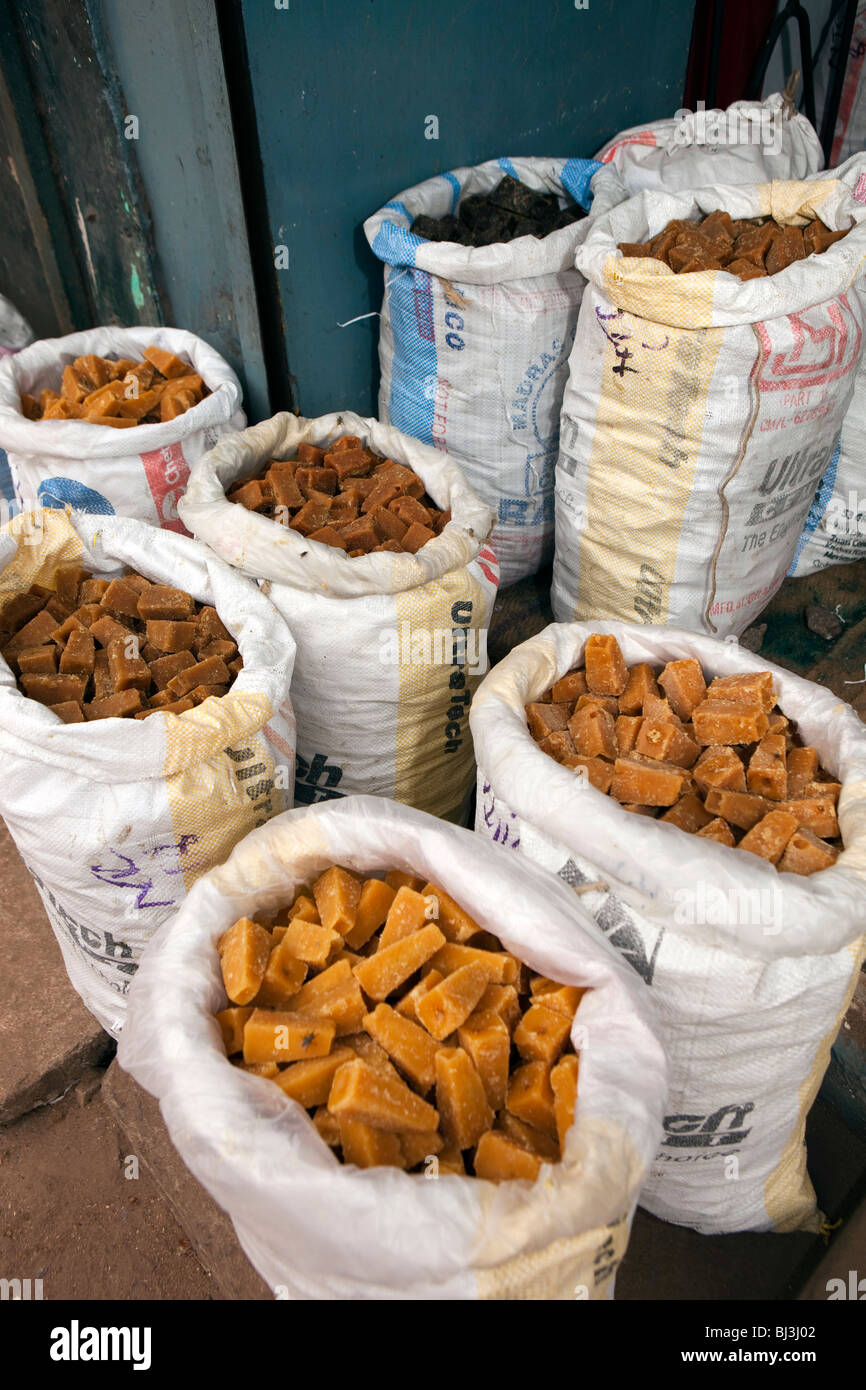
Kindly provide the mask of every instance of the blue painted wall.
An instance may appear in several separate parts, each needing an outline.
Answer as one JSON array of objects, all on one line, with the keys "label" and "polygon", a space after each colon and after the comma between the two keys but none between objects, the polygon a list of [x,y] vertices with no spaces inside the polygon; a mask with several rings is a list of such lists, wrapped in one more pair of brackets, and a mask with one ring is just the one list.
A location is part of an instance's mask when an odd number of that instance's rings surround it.
[{"label": "blue painted wall", "polygon": [[[590,155],[619,129],[674,112],[681,104],[693,12],[692,0],[668,0],[662,8],[640,0],[590,0],[588,9],[577,10],[572,0],[497,0],[242,0],[273,243],[288,247],[290,268],[279,272],[288,360],[300,412],[312,416],[343,407],[374,415],[378,380],[378,317],[340,328],[338,324],[381,307],[383,269],[367,247],[362,220],[399,191],[435,173],[502,155]],[[425,139],[425,117],[439,117],[439,141]]]}]

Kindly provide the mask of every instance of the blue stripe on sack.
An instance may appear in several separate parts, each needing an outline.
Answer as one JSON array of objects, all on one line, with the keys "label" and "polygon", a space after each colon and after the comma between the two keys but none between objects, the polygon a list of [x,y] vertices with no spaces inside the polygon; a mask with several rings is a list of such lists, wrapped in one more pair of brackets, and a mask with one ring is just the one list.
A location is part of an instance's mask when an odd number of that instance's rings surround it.
[{"label": "blue stripe on sack", "polygon": [[449,172],[441,175],[451,186],[453,191],[452,195],[451,212],[453,213],[457,206],[462,190],[459,182],[455,175]]},{"label": "blue stripe on sack", "polygon": [[437,369],[431,274],[414,268],[409,268],[392,275],[388,281],[388,302],[394,346],[394,351],[389,406],[390,421],[392,425],[424,443],[433,444],[432,430]]},{"label": "blue stripe on sack", "polygon": [[398,200],[392,200],[385,205],[385,210],[391,210],[399,212],[406,220],[408,225],[411,226],[413,218],[406,207],[405,204]]},{"label": "blue stripe on sack", "polygon": [[832,457],[818,487],[798,541],[796,550],[786,577],[793,576],[803,549],[814,533],[825,513],[834,490],[841,450],[841,434]]},{"label": "blue stripe on sack", "polygon": [[590,184],[592,178],[597,171],[603,167],[601,162],[591,159],[572,158],[565,162],[560,175],[560,180],[567,193],[577,202],[586,209],[590,206],[592,199]]},{"label": "blue stripe on sack", "polygon": [[502,170],[513,178],[519,181],[519,176],[513,164],[509,158],[505,157],[500,157],[497,162]]},{"label": "blue stripe on sack", "polygon": [[414,266],[418,249],[426,243],[419,237],[389,221],[385,221],[381,225],[372,244],[372,250],[377,257],[387,264],[399,267]]},{"label": "blue stripe on sack", "polygon": [[9,506],[15,507],[11,512],[7,508],[7,513],[3,518],[4,523],[19,509],[17,505],[12,478],[7,456],[4,450],[0,449],[0,498]]}]

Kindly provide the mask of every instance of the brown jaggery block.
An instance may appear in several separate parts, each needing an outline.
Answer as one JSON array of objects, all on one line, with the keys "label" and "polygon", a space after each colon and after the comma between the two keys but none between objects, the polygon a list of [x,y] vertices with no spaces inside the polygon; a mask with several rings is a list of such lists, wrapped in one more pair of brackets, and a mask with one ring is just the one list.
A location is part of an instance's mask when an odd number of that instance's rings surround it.
[{"label": "brown jaggery block", "polygon": [[753,793],[774,801],[784,801],[787,795],[786,747],[784,734],[767,734],[758,744],[749,761],[747,772],[748,790]]},{"label": "brown jaggery block", "polygon": [[391,870],[386,873],[385,882],[397,892],[401,886],[406,886],[420,892],[423,887],[425,880],[422,876],[399,870]]},{"label": "brown jaggery block", "polygon": [[77,723],[86,721],[83,708],[80,702],[72,701],[67,701],[48,707],[65,723]]},{"label": "brown jaggery block", "polygon": [[369,474],[376,460],[377,456],[371,451],[364,448],[336,450],[326,453],[321,461],[323,466],[333,469],[336,473],[341,482],[345,479],[352,476],[363,477]]},{"label": "brown jaggery block", "polygon": [[731,676],[714,678],[708,687],[707,698],[711,701],[719,701],[757,706],[766,713],[773,709],[776,699],[772,673],[768,672],[759,672]]},{"label": "brown jaggery block", "polygon": [[686,792],[671,808],[660,816],[660,821],[671,824],[688,833],[695,833],[713,819],[697,795],[692,792]]},{"label": "brown jaggery block", "polygon": [[328,1101],[328,1108],[341,1121],[343,1117],[361,1121],[375,1128],[392,1132],[420,1132],[435,1131],[439,1126],[439,1116],[436,1109],[421,1098],[403,1082],[375,1069],[359,1057],[339,1068],[335,1076]]},{"label": "brown jaggery block", "polygon": [[628,715],[622,714],[615,719],[615,734],[618,755],[623,756],[633,751],[643,720],[641,715]]},{"label": "brown jaggery block", "polygon": [[403,886],[398,890],[388,911],[385,923],[379,938],[378,950],[384,949],[422,927],[428,920],[434,920],[435,906],[423,895],[410,888]]},{"label": "brown jaggery block", "polygon": [[134,586],[129,585],[125,579],[116,579],[110,582],[100,601],[100,605],[109,615],[125,617],[136,619],[139,615],[138,610],[139,593]]},{"label": "brown jaggery block", "polygon": [[477,961],[457,968],[415,1002],[415,1010],[417,1019],[439,1043],[455,1031],[474,1011],[485,991],[489,980],[486,970]]},{"label": "brown jaggery block", "polygon": [[297,468],[294,476],[298,487],[306,500],[317,495],[334,495],[337,485],[337,475],[335,471],[329,468],[311,465]]},{"label": "brown jaggery block", "polygon": [[684,730],[667,721],[643,718],[634,745],[634,751],[638,754],[686,768],[690,768],[695,762],[700,752],[699,745],[692,740]]},{"label": "brown jaggery block", "polygon": [[87,580],[89,573],[78,564],[65,564],[59,566],[54,576],[54,587],[59,597],[74,609],[79,601],[78,595],[81,584]]},{"label": "brown jaggery block", "polygon": [[700,663],[693,658],[669,661],[658,677],[658,683],[679,719],[690,720],[693,711],[706,697],[707,689]]},{"label": "brown jaggery block", "polygon": [[728,746],[715,744],[706,747],[692,769],[694,780],[700,791],[705,795],[711,787],[725,788],[739,792],[746,792],[746,772],[743,762],[734,749]]},{"label": "brown jaggery block", "polygon": [[737,259],[744,259],[762,267],[775,238],[777,228],[774,223],[770,222],[764,224],[751,226],[740,233],[736,238],[734,244],[734,251]]},{"label": "brown jaggery block", "polygon": [[[40,647],[26,648],[19,652],[16,659],[19,672],[23,674],[36,674],[49,675],[58,672],[58,656],[63,654],[61,649],[56,645],[46,645]],[[73,670],[73,674],[78,673]]]},{"label": "brown jaggery block", "polygon": [[520,974],[519,962],[507,952],[484,950],[454,942],[441,945],[431,960],[432,967],[448,975],[467,965],[478,963],[485,971],[492,983],[516,985]]},{"label": "brown jaggery block", "polygon": [[32,699],[44,705],[55,705],[68,701],[83,701],[87,683],[86,677],[74,674],[35,674],[22,676],[20,682],[28,698]]},{"label": "brown jaggery block", "polygon": [[5,645],[3,651],[7,660],[18,651],[28,648],[42,646],[51,640],[58,625],[56,621],[43,607],[36,615],[22,625]]},{"label": "brown jaggery block", "polygon": [[625,689],[628,681],[628,670],[616,638],[610,635],[592,634],[587,639],[585,646],[584,657],[587,686],[590,693],[608,696],[620,696]]},{"label": "brown jaggery block", "polygon": [[308,442],[301,442],[297,448],[297,460],[300,462],[316,464],[321,463],[325,456],[325,449]]},{"label": "brown jaggery block", "polygon": [[198,637],[194,646],[200,661],[218,657],[227,664],[236,657],[238,653],[236,643],[232,641],[227,641],[215,639],[203,644]]},{"label": "brown jaggery block", "polygon": [[[220,657],[210,657],[183,669],[170,679],[166,687],[177,700],[193,692],[200,686],[228,685],[232,676]],[[152,625],[148,622],[148,628]]]},{"label": "brown jaggery block", "polygon": [[423,1133],[400,1133],[398,1136],[405,1167],[410,1170],[429,1159],[439,1154],[444,1147],[444,1141],[438,1132],[429,1132]]},{"label": "brown jaggery block", "polygon": [[611,786],[611,794],[616,800],[633,805],[648,806],[671,806],[678,800],[684,789],[686,774],[683,768],[636,755],[624,758],[616,758]]},{"label": "brown jaggery block", "polygon": [[256,1007],[275,1008],[284,1008],[297,993],[304,981],[308,971],[307,964],[294,957],[284,939],[272,946],[260,988],[254,1000]]},{"label": "brown jaggery block", "polygon": [[619,709],[623,715],[639,715],[643,712],[646,699],[648,695],[658,696],[659,689],[652,667],[647,663],[640,663],[629,669],[626,686],[619,698]]},{"label": "brown jaggery block", "polygon": [[350,552],[354,550],[359,550],[365,553],[371,553],[379,543],[379,535],[372,520],[368,515],[340,525],[340,532]]},{"label": "brown jaggery block", "polygon": [[595,707],[606,711],[615,721],[619,713],[618,698],[587,694],[579,697],[575,703],[573,713],[584,708]]},{"label": "brown jaggery block", "polygon": [[244,1029],[243,1061],[256,1063],[265,1062],[288,1063],[327,1055],[331,1050],[335,1035],[335,1025],[330,1019],[315,1019],[292,1012],[255,1008]]},{"label": "brown jaggery block", "polygon": [[501,1018],[511,1033],[520,1016],[520,1005],[517,991],[514,985],[503,985],[491,982],[487,988],[471,1018],[477,1019],[491,1012]]},{"label": "brown jaggery block", "polygon": [[727,821],[720,817],[716,817],[710,821],[696,832],[698,836],[732,847],[736,844],[735,838]]},{"label": "brown jaggery block", "polygon": [[503,1109],[506,1099],[511,1043],[510,1031],[504,1020],[495,1012],[475,1011],[457,1029],[460,1045],[470,1056],[480,1076],[488,1103],[495,1110]]},{"label": "brown jaggery block", "polygon": [[347,551],[348,547],[342,536],[331,526],[327,525],[311,533],[307,539]]},{"label": "brown jaggery block", "polygon": [[158,707],[154,708],[151,701],[151,707],[133,714],[136,719],[143,719],[155,713],[160,713],[170,715],[180,715],[194,708],[194,701],[189,697],[180,700],[167,702]]},{"label": "brown jaggery block", "polygon": [[470,915],[464,911],[456,901],[438,885],[429,881],[420,889],[424,897],[434,896],[438,903],[438,913],[437,924],[448,941],[464,943],[476,935],[480,929],[478,925]]},{"label": "brown jaggery block", "polygon": [[768,733],[772,735],[779,734],[784,734],[789,745],[793,732],[790,722],[778,709],[774,709],[768,713]]},{"label": "brown jaggery block", "polygon": [[91,577],[82,582],[79,589],[78,599],[79,605],[99,604],[101,608],[101,601],[109,586],[109,580]]},{"label": "brown jaggery block", "polygon": [[435,532],[430,528],[416,522],[411,524],[402,539],[401,543],[404,551],[415,554],[430,541],[435,539]]},{"label": "brown jaggery block", "polygon": [[362,885],[355,912],[354,924],[345,932],[345,939],[348,946],[354,949],[358,949],[365,945],[385,921],[395,897],[395,891],[388,883],[375,879],[368,879]]},{"label": "brown jaggery block", "polygon": [[460,1047],[450,1048],[438,1049],[435,1060],[436,1088],[436,1101],[440,1119],[441,1132],[446,1141],[463,1150],[475,1145],[483,1134],[493,1126],[494,1112],[488,1102],[480,1075],[469,1054]]},{"label": "brown jaggery block", "polygon": [[254,1011],[251,1006],[231,1006],[218,1012],[215,1017],[220,1027],[223,1042],[228,1058],[243,1051],[243,1036],[245,1024]]},{"label": "brown jaggery block", "polygon": [[187,621],[194,612],[194,599],[182,590],[165,585],[153,583],[147,589],[139,594],[137,616],[145,620]]},{"label": "brown jaggery block", "polygon": [[108,655],[106,649],[95,650],[93,677],[93,686],[94,690],[93,697],[94,701],[106,698],[114,692],[108,662]]},{"label": "brown jaggery block", "polygon": [[287,943],[287,948],[294,957],[310,965],[320,967],[325,965],[333,948],[342,944],[343,939],[340,934],[315,922],[307,921],[300,915],[295,915],[284,929],[283,941]]},{"label": "brown jaggery block", "polygon": [[819,761],[816,749],[809,747],[796,747],[790,749],[787,757],[788,795],[793,798],[799,796],[815,778],[818,769]]},{"label": "brown jaggery block", "polygon": [[343,1063],[354,1061],[355,1055],[349,1047],[335,1045],[328,1054],[292,1063],[279,1073],[275,1081],[286,1095],[308,1109],[318,1106],[326,1106],[336,1071]]},{"label": "brown jaggery block", "polygon": [[[382,540],[393,540],[401,543],[408,529],[407,524],[398,517],[395,513],[384,507],[378,506],[370,510],[371,518],[378,534]],[[414,499],[401,499],[407,502]]]},{"label": "brown jaggery block", "polygon": [[[600,757],[615,758],[617,751],[614,718],[606,711],[595,706],[586,706],[575,711],[568,723],[568,730],[578,754],[587,757]],[[556,706],[550,705],[543,708],[552,709]]]},{"label": "brown jaggery block", "polygon": [[122,638],[111,639],[107,648],[109,670],[114,690],[120,692],[135,688],[143,693],[147,691],[151,683],[150,669],[140,655],[138,637],[133,633],[129,632]]},{"label": "brown jaggery block", "polygon": [[77,630],[70,634],[59,660],[59,671],[64,674],[72,674],[82,676],[89,676],[93,670],[95,658],[95,642],[87,630]]},{"label": "brown jaggery block", "polygon": [[560,1152],[564,1152],[566,1135],[573,1122],[578,1089],[579,1057],[574,1054],[568,1054],[560,1059],[550,1072],[550,1083],[554,1098],[554,1113]]},{"label": "brown jaggery block", "polygon": [[506,1106],[511,1113],[553,1139],[557,1137],[554,1097],[551,1085],[549,1068],[541,1061],[533,1060],[519,1067],[513,1072],[509,1082]]},{"label": "brown jaggery block", "polygon": [[339,866],[333,866],[320,875],[313,886],[313,895],[322,925],[340,933],[344,938],[354,925],[363,882],[354,875]]},{"label": "brown jaggery block", "polygon": [[847,234],[846,230],[833,231],[818,219],[813,219],[803,230],[803,236],[804,248],[807,255],[822,253]]},{"label": "brown jaggery block", "polygon": [[232,640],[232,636],[219,617],[214,607],[210,605],[203,605],[196,618],[197,638],[204,643],[214,640]]},{"label": "brown jaggery block", "polygon": [[659,808],[635,803],[621,803],[622,809],[628,813],[638,815],[649,818],[657,818]]},{"label": "brown jaggery block", "polygon": [[613,775],[613,767],[611,763],[600,757],[591,757],[575,754],[563,758],[563,765],[585,779],[598,791],[605,793],[609,791]]},{"label": "brown jaggery block", "polygon": [[832,797],[810,796],[781,802],[779,809],[784,810],[795,818],[799,828],[807,828],[821,839],[834,839],[840,834],[835,804]]},{"label": "brown jaggery block", "polygon": [[396,1080],[402,1080],[399,1074],[381,1045],[365,1032],[361,1031],[347,1036],[342,1040],[354,1053],[374,1069]]},{"label": "brown jaggery block", "polygon": [[416,985],[403,996],[395,1006],[396,1012],[414,1022],[418,1022],[417,1009],[417,1003],[432,989],[441,982],[444,977],[439,971],[430,969]]},{"label": "brown jaggery block", "polygon": [[242,917],[222,935],[218,944],[223,982],[228,997],[233,1004],[244,1005],[250,1004],[258,992],[268,963],[271,946],[269,933],[261,926],[250,918]]},{"label": "brown jaggery block", "polygon": [[506,1109],[501,1109],[497,1115],[494,1128],[512,1141],[540,1158],[542,1162],[555,1163],[560,1161],[560,1147],[558,1142],[518,1118]]},{"label": "brown jaggery block", "polygon": [[678,727],[683,727],[682,722],[676,714],[667,698],[648,692],[645,698],[643,710],[644,717],[652,720],[671,723]]},{"label": "brown jaggery block", "polygon": [[570,672],[555,682],[552,688],[551,698],[554,703],[564,703],[575,701],[588,692],[585,672],[583,668]]},{"label": "brown jaggery block", "polygon": [[778,863],[779,871],[808,875],[832,866],[838,857],[838,850],[821,839],[810,829],[800,826],[790,838]]},{"label": "brown jaggery block", "polygon": [[300,917],[306,921],[314,923],[321,923],[317,907],[313,899],[305,893],[300,892],[288,912],[289,922],[296,917]]},{"label": "brown jaggery block", "polygon": [[536,703],[525,705],[525,712],[530,733],[535,739],[539,741],[551,733],[567,728],[570,714],[570,707],[564,704],[544,703]]},{"label": "brown jaggery block", "polygon": [[[7,634],[18,634],[25,625],[43,609],[46,599],[32,592],[15,594],[7,600],[0,611],[0,632]],[[24,645],[40,645],[37,641]]]},{"label": "brown jaggery block", "polygon": [[293,472],[280,465],[272,464],[266,476],[272,490],[274,506],[286,508],[291,511],[301,508],[306,500],[299,487]]},{"label": "brown jaggery block", "polygon": [[367,1007],[349,961],[344,959],[335,962],[306,982],[292,999],[292,1010],[300,1014],[307,1014],[313,1017],[329,1019],[335,1023],[337,1036],[350,1035],[360,1030]]},{"label": "brown jaggery block", "polygon": [[797,827],[797,822],[795,817],[782,810],[772,810],[744,835],[739,844],[739,848],[747,851],[772,863],[778,863],[787,844]]},{"label": "brown jaggery block", "polygon": [[[331,1114],[326,1105],[322,1105],[317,1108],[313,1117],[314,1126],[323,1142],[331,1148],[339,1148],[341,1144],[341,1136],[339,1124],[335,1116]],[[385,1132],[377,1131],[381,1136]],[[352,1124],[348,1120],[346,1124]]]},{"label": "brown jaggery block", "polygon": [[540,996],[525,1012],[514,1030],[513,1040],[521,1056],[527,1061],[537,1060],[551,1066],[558,1058],[569,1038],[572,1020],[562,1013],[545,1006],[546,996]]},{"label": "brown jaggery block", "polygon": [[474,1157],[474,1174],[478,1178],[497,1183],[504,1181],[521,1179],[531,1182],[536,1181],[543,1162],[539,1156],[500,1131],[491,1129],[481,1135]]},{"label": "brown jaggery block", "polygon": [[308,536],[317,531],[329,523],[331,507],[331,497],[323,494],[312,497],[296,512],[289,523],[290,528],[299,532],[303,535]]},{"label": "brown jaggery block", "polygon": [[531,992],[536,1001],[543,1003],[545,1008],[558,1013],[572,1022],[581,999],[586,992],[586,988],[575,986],[564,986],[543,977],[535,977],[531,983]]},{"label": "brown jaggery block", "polygon": [[768,275],[776,274],[796,261],[804,258],[806,254],[802,230],[795,226],[786,226],[778,232],[765,256],[765,267]]},{"label": "brown jaggery block", "polygon": [[171,680],[181,672],[192,667],[197,663],[189,650],[185,650],[156,658],[150,662],[150,672],[153,682],[160,691],[166,690]]},{"label": "brown jaggery block", "polygon": [[768,721],[766,713],[757,705],[751,705],[733,700],[709,698],[695,708],[692,718],[695,738],[698,743],[706,745],[717,744],[745,744],[757,742],[767,733]]},{"label": "brown jaggery block", "polygon": [[147,641],[162,653],[171,654],[191,649],[196,636],[197,629],[195,623],[187,621],[150,620],[146,624]]},{"label": "brown jaggery block", "polygon": [[735,791],[719,787],[710,787],[705,797],[704,806],[711,817],[720,817],[740,829],[750,831],[771,809],[771,803],[767,800],[751,793]]},{"label": "brown jaggery block", "polygon": [[428,962],[445,944],[445,937],[434,922],[428,924],[365,960],[355,967],[355,975],[364,993],[377,1002],[383,1001],[415,972]]},{"label": "brown jaggery block", "polygon": [[423,1027],[400,1014],[391,1006],[382,1003],[363,1018],[363,1027],[384,1050],[400,1070],[419,1090],[426,1092],[432,1087],[436,1078],[435,1069],[435,1058],[439,1048],[438,1044]]},{"label": "brown jaggery block", "polygon": [[570,733],[566,730],[557,730],[539,741],[538,746],[541,751],[558,762],[563,763],[566,759],[575,757],[575,748]]},{"label": "brown jaggery block", "polygon": [[766,270],[762,267],[743,258],[738,258],[727,262],[725,270],[744,281],[754,278],[763,278],[766,274]]},{"label": "brown jaggery block", "polygon": [[342,1116],[338,1120],[340,1144],[345,1162],[363,1169],[380,1166],[404,1167],[404,1160],[399,1136],[371,1126],[361,1121]]}]

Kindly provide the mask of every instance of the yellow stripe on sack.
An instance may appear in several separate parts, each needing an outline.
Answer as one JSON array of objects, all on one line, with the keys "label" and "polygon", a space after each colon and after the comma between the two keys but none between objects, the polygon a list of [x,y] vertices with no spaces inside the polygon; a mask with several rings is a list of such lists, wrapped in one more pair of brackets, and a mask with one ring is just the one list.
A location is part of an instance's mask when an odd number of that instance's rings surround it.
[{"label": "yellow stripe on sack", "polygon": [[683,328],[696,329],[712,324],[717,271],[696,271],[685,276],[677,275],[663,263],[652,258],[611,256],[605,262],[603,275],[605,292],[611,304],[648,322],[648,327],[675,323]]},{"label": "yellow stripe on sack", "polygon": [[840,1009],[830,1029],[820,1041],[811,1070],[798,1091],[798,1113],[796,1122],[780,1156],[778,1164],[768,1177],[764,1186],[764,1203],[769,1218],[779,1234],[801,1230],[820,1231],[823,1216],[815,1210],[815,1193],[806,1168],[805,1134],[806,1120],[829,1064],[832,1047],[852,1000],[866,954],[866,934],[847,948],[854,961],[851,978]]},{"label": "yellow stripe on sack", "polygon": [[709,391],[725,330],[719,329],[670,329],[624,313],[601,319],[598,330],[608,336],[587,472],[586,515],[579,542],[579,593],[574,618],[580,620],[601,616],[645,623],[666,623],[684,519],[693,484],[706,415]]},{"label": "yellow stripe on sack", "polygon": [[84,552],[83,544],[64,511],[52,509],[40,509],[18,514],[0,529],[0,535],[10,536],[18,542],[18,550],[0,576],[0,604],[13,595],[27,590],[34,582],[53,589],[55,575],[59,566],[79,562]]},{"label": "yellow stripe on sack", "polygon": [[[165,785],[176,844],[185,846],[180,859],[187,892],[202,873],[223,862],[238,842],[252,829],[262,824],[282,808],[282,798],[275,793],[275,763],[262,732],[245,732],[249,725],[249,696],[239,705],[236,719],[224,719],[231,710],[231,694],[219,701],[226,734],[226,748],[203,762],[196,754],[196,714],[208,718],[204,706],[166,722],[166,767],[181,767],[180,771],[166,777]],[[262,724],[272,715],[270,702],[259,696],[264,712]]]},{"label": "yellow stripe on sack", "polygon": [[475,638],[458,636],[461,632],[477,634],[481,629],[486,603],[483,586],[463,568],[430,583],[395,595],[397,629],[394,653],[399,663],[399,683],[395,761],[394,799],[445,819],[457,820],[474,781],[474,763],[468,717],[469,699],[481,677],[471,675],[464,661]]}]

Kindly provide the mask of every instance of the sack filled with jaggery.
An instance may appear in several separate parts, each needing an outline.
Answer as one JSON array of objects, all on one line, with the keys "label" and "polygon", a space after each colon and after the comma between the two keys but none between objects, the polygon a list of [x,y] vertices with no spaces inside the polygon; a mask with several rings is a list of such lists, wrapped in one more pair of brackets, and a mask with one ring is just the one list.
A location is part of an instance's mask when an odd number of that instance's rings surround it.
[{"label": "sack filled with jaggery", "polygon": [[[625,1253],[637,1196],[658,1139],[665,1094],[665,1058],[655,1033],[652,1002],[585,913],[569,887],[460,828],[379,798],[355,797],[289,812],[248,835],[224,864],[198,881],[180,912],[151,942],[134,983],[118,1061],[159,1103],[170,1137],[192,1172],[231,1217],[244,1252],[279,1299],[602,1299],[612,1297],[616,1271]],[[504,1038],[505,1077],[489,1064],[495,1033]]]},{"label": "sack filled with jaggery", "polygon": [[475,777],[467,713],[472,691],[487,668],[486,633],[498,582],[497,560],[486,542],[492,518],[451,457],[379,422],[343,412],[309,420],[284,413],[223,440],[194,467],[179,513],[190,530],[222,558],[262,584],[290,626],[299,647],[292,692],[298,732],[297,803],[356,793],[384,795],[455,820],[463,816]]},{"label": "sack filled with jaggery", "polygon": [[866,299],[866,209],[838,179],[706,187],[678,193],[646,190],[596,220],[575,260],[587,279],[564,396],[556,488],[556,540],[552,592],[553,613],[559,621],[603,618],[677,625],[714,635],[738,634],[752,623],[780,586],[790,565],[818,483],[830,462],[851,398],[862,354]]},{"label": "sack filled with jaggery", "polygon": [[105,1029],[116,1037],[124,1021],[126,993],[146,941],[178,906],[197,876],[222,860],[248,830],[293,804],[294,720],[289,694],[295,648],[288,626],[257,587],[193,540],[126,517],[83,518],[45,509],[18,515],[0,533],[0,811],[40,894],[73,985]]},{"label": "sack filled with jaggery", "polygon": [[554,625],[516,648],[490,672],[475,698],[471,719],[479,769],[476,829],[577,887],[590,885],[580,902],[643,981],[659,1008],[671,1076],[665,1133],[640,1201],[653,1215],[706,1232],[817,1229],[820,1219],[806,1163],[805,1124],[859,976],[866,940],[866,728],[834,693],[780,669],[737,645],[673,628],[590,622]]},{"label": "sack filled with jaggery", "polygon": [[232,368],[214,348],[193,333],[174,328],[101,326],[55,339],[40,340],[0,363],[0,447],[7,452],[18,503],[23,510],[46,507],[139,518],[166,530],[183,531],[176,508],[194,462],[224,433],[245,426],[240,383]]},{"label": "sack filled with jaggery", "polygon": [[367,240],[384,267],[384,293],[380,329],[379,418],[450,454],[496,516],[491,542],[500,562],[504,587],[538,571],[551,557],[554,525],[553,494],[562,396],[584,280],[574,266],[574,249],[584,240],[593,215],[593,176],[602,169],[598,162],[583,158],[501,158],[439,174],[399,193],[363,223]]}]

